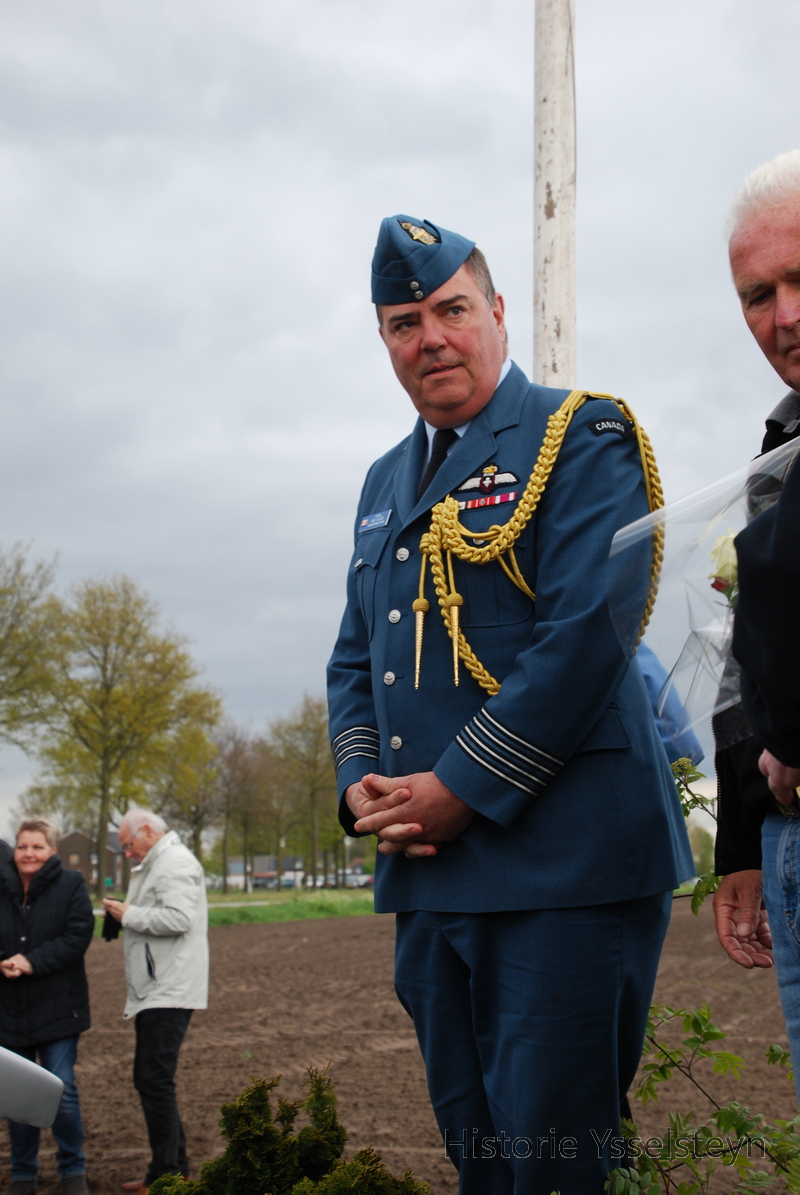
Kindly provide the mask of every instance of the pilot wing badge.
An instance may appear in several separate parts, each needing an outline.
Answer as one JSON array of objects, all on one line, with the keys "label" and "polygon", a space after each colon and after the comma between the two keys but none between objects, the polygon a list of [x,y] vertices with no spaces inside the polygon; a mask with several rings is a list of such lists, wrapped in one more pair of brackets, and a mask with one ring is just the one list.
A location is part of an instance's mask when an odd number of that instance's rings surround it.
[{"label": "pilot wing badge", "polygon": [[499,472],[497,465],[492,464],[485,467],[480,476],[471,477],[458,487],[458,492],[478,491],[483,494],[491,494],[497,487],[515,484],[520,480],[513,472]]}]

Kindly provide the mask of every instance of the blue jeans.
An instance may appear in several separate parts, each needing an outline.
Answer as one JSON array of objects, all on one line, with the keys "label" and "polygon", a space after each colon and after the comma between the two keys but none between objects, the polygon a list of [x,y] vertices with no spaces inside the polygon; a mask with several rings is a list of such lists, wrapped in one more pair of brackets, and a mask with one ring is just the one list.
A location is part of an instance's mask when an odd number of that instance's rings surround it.
[{"label": "blue jeans", "polygon": [[[74,1070],[79,1034],[71,1037],[33,1047],[15,1049],[14,1052],[34,1062],[38,1052],[40,1065],[58,1077],[65,1085],[60,1105],[51,1130],[57,1145],[56,1157],[58,1173],[61,1179],[85,1174],[85,1156],[83,1152],[83,1130],[78,1093],[74,1077]],[[35,1179],[37,1175],[40,1128],[8,1120],[11,1149],[11,1167],[13,1180]]]},{"label": "blue jeans", "polygon": [[764,899],[772,934],[776,973],[798,1092],[800,1100],[800,817],[788,817],[777,812],[767,814],[762,827],[762,860]]}]

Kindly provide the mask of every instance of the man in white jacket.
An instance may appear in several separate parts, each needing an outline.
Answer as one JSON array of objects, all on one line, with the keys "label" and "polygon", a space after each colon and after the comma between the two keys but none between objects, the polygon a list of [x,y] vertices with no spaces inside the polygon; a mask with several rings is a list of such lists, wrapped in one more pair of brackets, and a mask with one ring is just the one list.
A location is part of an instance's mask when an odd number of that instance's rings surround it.
[{"label": "man in white jacket", "polygon": [[185,1137],[178,1110],[174,1082],[179,1052],[193,1010],[207,1008],[208,982],[208,942],[206,893],[203,867],[158,815],[141,808],[128,811],[118,830],[121,847],[135,862],[126,901],[104,899],[102,907],[123,925],[127,999],[123,1017],[135,1017],[136,1044],[133,1077],[145,1117],[152,1156],[145,1179],[123,1183],[123,1189],[146,1195],[151,1183],[164,1174],[189,1174]]}]

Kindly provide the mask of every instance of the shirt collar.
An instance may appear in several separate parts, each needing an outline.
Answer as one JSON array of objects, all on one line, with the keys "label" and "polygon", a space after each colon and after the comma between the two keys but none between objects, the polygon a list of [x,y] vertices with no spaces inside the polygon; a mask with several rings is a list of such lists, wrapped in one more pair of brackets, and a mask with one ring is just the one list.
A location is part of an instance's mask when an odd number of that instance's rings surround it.
[{"label": "shirt collar", "polygon": [[[432,451],[433,439],[437,429],[425,421],[423,421],[425,426],[427,438],[427,450],[425,458],[423,462],[423,470],[429,459]],[[495,390],[500,386],[508,374],[512,365],[512,361],[510,357],[506,357],[503,361]],[[473,420],[469,420],[453,429],[459,438],[463,436]]]}]

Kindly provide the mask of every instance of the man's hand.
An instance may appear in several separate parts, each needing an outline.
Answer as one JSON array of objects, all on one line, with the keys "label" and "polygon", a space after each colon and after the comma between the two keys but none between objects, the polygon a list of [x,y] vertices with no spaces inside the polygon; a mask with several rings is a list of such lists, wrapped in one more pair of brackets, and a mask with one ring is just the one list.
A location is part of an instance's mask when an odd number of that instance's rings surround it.
[{"label": "man's hand", "polygon": [[104,898],[102,902],[102,907],[105,912],[109,913],[116,921],[121,923],[125,912],[130,907],[130,903],[121,901],[111,898]]},{"label": "man's hand", "polygon": [[788,767],[780,762],[765,748],[759,759],[759,768],[761,772],[767,779],[772,793],[781,804],[790,805],[794,798],[796,789],[800,784],[800,769]]},{"label": "man's hand", "polygon": [[23,975],[29,975],[33,974],[33,968],[27,957],[21,954],[17,954],[1,961],[0,962],[0,971],[6,978],[11,979],[17,978]]},{"label": "man's hand", "polygon": [[[453,793],[431,771],[400,778],[388,778],[373,774],[364,777],[361,783],[348,789],[348,805],[359,818],[355,828],[361,832],[374,833],[381,839],[379,850],[385,854],[404,853],[409,857],[429,857],[437,854],[437,845],[458,837],[474,818],[476,812]],[[361,790],[351,803],[350,794],[353,789]]]},{"label": "man's hand", "polygon": [[732,960],[747,969],[773,967],[772,940],[762,896],[762,871],[753,869],[732,873],[724,877],[714,897],[713,902],[716,932],[721,945]]}]

